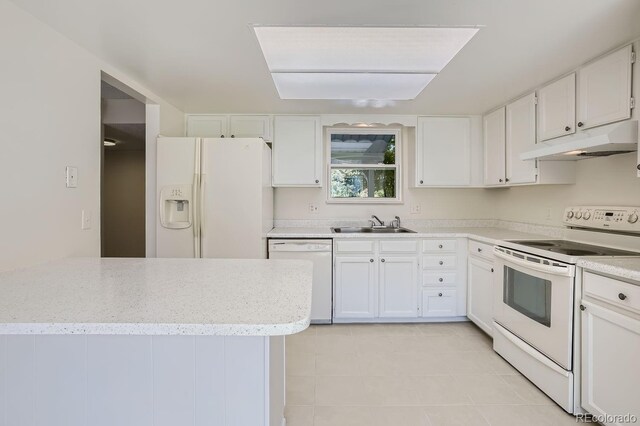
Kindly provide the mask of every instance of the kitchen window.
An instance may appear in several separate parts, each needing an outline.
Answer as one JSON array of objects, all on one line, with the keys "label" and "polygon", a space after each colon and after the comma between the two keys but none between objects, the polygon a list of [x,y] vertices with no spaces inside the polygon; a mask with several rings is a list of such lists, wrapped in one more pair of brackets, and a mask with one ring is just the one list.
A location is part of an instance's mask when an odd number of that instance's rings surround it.
[{"label": "kitchen window", "polygon": [[327,138],[329,142],[328,202],[345,203],[400,203],[400,130],[384,128],[351,128],[330,128],[327,132]]}]

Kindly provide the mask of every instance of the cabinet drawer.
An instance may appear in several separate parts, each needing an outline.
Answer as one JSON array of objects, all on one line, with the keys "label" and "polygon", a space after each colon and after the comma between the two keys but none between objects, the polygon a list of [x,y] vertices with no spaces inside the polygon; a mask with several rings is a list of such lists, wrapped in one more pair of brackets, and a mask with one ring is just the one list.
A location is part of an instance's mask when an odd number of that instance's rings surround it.
[{"label": "cabinet drawer", "polygon": [[339,240],[335,242],[335,244],[337,253],[374,253],[374,241],[366,241],[358,240],[354,241],[350,240],[347,241],[343,240]]},{"label": "cabinet drawer", "polygon": [[413,253],[417,252],[418,248],[418,240],[400,240],[394,241],[380,240],[380,253]]},{"label": "cabinet drawer", "polygon": [[443,288],[438,289],[422,290],[422,311],[421,313],[423,317],[449,317],[456,316],[457,310],[457,292],[454,290]]},{"label": "cabinet drawer", "polygon": [[435,286],[452,285],[456,285],[456,273],[450,272],[424,272],[422,282],[424,286]]},{"label": "cabinet drawer", "polygon": [[584,273],[583,283],[584,295],[593,297],[623,308],[635,311],[640,313],[640,287],[632,284],[610,278],[587,272]]},{"label": "cabinet drawer", "polygon": [[423,263],[423,269],[452,269],[456,267],[456,256],[452,255],[426,255],[422,257]]},{"label": "cabinet drawer", "polygon": [[485,258],[489,260],[494,260],[493,249],[492,245],[472,240],[469,240],[469,254],[472,255],[481,257]]},{"label": "cabinet drawer", "polygon": [[454,239],[434,239],[432,240],[424,240],[422,244],[422,248],[423,252],[455,252],[457,247],[457,241]]}]

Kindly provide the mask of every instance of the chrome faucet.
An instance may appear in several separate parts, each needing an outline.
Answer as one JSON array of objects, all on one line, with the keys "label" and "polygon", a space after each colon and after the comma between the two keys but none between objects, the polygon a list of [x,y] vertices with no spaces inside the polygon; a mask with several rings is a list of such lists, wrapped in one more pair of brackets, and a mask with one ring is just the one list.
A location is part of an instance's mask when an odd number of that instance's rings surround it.
[{"label": "chrome faucet", "polygon": [[[372,219],[376,219],[379,224],[379,226],[384,226],[384,222],[377,217],[376,215],[372,215],[371,218]],[[375,222],[374,220],[370,220],[372,224],[372,226],[375,226]]]},{"label": "chrome faucet", "polygon": [[[401,227],[401,221],[399,216],[395,216],[395,220],[393,221],[392,222],[392,227],[399,228]],[[395,221],[395,226],[393,226],[393,224]]]}]

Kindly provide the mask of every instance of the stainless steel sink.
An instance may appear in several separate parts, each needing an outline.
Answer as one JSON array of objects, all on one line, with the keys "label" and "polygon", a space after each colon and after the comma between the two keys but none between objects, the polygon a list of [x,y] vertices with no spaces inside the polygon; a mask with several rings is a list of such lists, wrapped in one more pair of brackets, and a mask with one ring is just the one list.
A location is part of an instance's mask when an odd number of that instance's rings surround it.
[{"label": "stainless steel sink", "polygon": [[376,234],[378,233],[383,234],[410,233],[415,233],[415,231],[405,228],[378,227],[332,227],[331,229],[333,233],[370,233]]}]

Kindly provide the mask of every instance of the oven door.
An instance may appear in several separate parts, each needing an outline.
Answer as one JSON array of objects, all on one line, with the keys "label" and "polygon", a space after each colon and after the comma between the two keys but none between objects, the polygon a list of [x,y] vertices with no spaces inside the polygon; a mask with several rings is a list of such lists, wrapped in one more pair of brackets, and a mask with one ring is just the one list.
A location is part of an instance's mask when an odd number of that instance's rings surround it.
[{"label": "oven door", "polygon": [[573,295],[576,266],[501,247],[494,247],[494,253],[497,259],[496,278],[494,282],[494,320],[505,328],[567,370],[572,370]]}]

